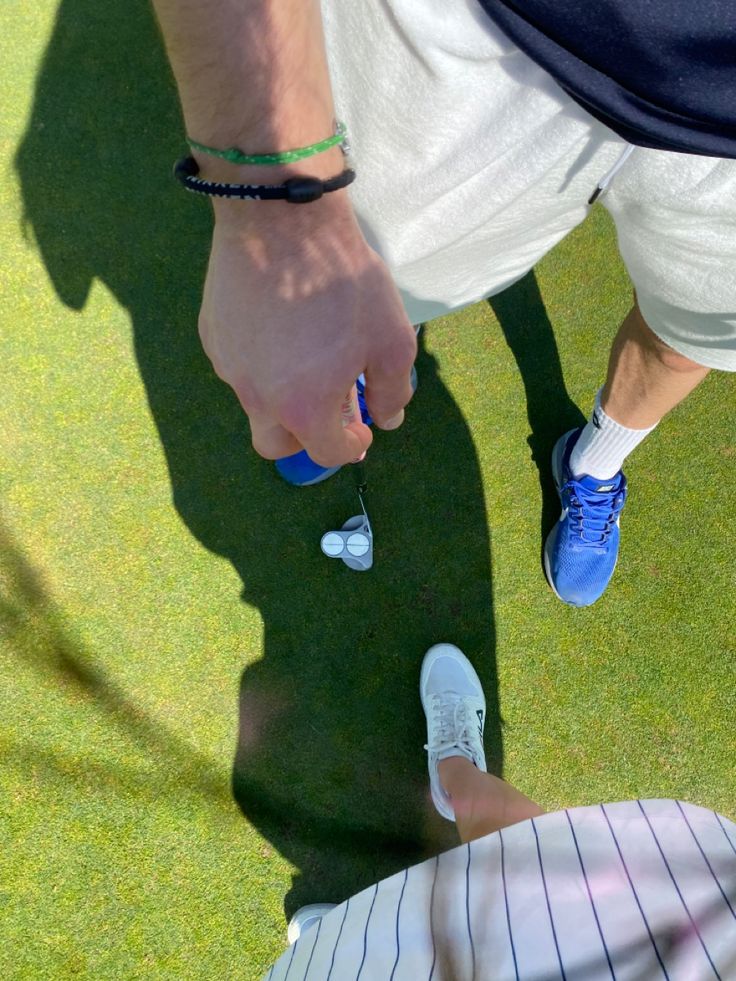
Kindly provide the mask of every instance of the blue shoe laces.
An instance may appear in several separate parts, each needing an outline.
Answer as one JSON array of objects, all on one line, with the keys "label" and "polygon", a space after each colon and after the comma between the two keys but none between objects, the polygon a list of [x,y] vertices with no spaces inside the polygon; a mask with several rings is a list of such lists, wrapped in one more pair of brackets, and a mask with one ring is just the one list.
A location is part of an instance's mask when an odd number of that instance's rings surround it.
[{"label": "blue shoe laces", "polygon": [[587,547],[600,547],[607,544],[618,517],[624,505],[625,497],[620,484],[614,492],[606,493],[587,488],[574,479],[567,482],[564,489],[569,491],[568,517],[572,532],[578,536],[577,544]]}]

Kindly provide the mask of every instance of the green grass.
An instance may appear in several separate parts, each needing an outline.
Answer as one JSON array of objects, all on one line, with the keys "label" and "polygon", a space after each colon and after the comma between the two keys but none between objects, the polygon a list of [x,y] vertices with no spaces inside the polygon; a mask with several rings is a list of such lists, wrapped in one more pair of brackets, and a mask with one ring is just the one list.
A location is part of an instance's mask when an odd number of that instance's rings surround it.
[{"label": "green grass", "polygon": [[600,209],[539,266],[535,275],[510,293],[430,325],[419,362],[420,388],[403,429],[378,436],[370,461],[370,505],[377,536],[377,565],[365,579],[321,558],[318,537],[357,504],[348,474],[305,493],[284,486],[249,448],[246,421],[199,351],[194,323],[207,246],[207,209],[172,187],[166,176],[181,133],[175,97],[146,6],[74,0],[33,5],[8,0],[0,16],[7,55],[0,81],[2,366],[0,757],[0,967],[11,978],[256,978],[284,948],[284,915],[303,902],[340,899],[453,841],[427,800],[416,672],[425,646],[442,638],[460,642],[478,666],[489,698],[488,748],[507,777],[548,808],[636,796],[677,796],[735,814],[733,479],[735,414],[731,378],[713,375],[631,458],[622,558],[611,591],[591,610],[568,610],[547,589],[540,568],[540,539],[556,508],[545,465],[556,435],[588,409],[605,369],[608,345],[631,300],[606,214]]}]

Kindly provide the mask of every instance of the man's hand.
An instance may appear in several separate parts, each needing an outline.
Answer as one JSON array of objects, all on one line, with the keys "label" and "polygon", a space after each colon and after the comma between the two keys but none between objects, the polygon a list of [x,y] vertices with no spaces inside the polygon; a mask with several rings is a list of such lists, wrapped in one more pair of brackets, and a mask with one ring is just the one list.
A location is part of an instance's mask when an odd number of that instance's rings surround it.
[{"label": "man's hand", "polygon": [[[385,266],[364,241],[352,212],[347,192],[342,189],[304,206],[280,202],[214,201],[216,223],[200,321],[201,340],[218,374],[233,387],[251,421],[253,444],[262,456],[277,458],[306,448],[315,462],[331,467],[360,457],[371,441],[370,430],[358,420],[343,426],[340,409],[361,371],[366,374],[368,406],[377,425],[390,429],[400,423],[403,408],[411,397],[410,370],[416,349],[415,337]],[[188,136],[210,148],[236,146],[248,154],[261,155],[310,145],[332,133],[336,114],[330,88],[319,0],[212,0],[153,0],[179,89]],[[236,183],[278,183],[297,173],[324,178],[337,175],[345,164],[337,147],[304,160],[299,167],[238,167],[195,152],[204,179]]]},{"label": "man's hand", "polygon": [[359,421],[343,426],[340,409],[361,371],[366,375],[366,401],[377,427],[389,429],[399,425],[412,394],[410,372],[416,353],[416,339],[395,286],[382,260],[368,247],[354,217],[344,190],[310,204],[296,206],[280,202],[229,202],[218,209],[200,319],[200,336],[217,374],[233,388],[250,420],[254,448],[265,458],[279,458],[305,448],[314,461],[328,468],[358,459],[372,442],[371,430]]}]

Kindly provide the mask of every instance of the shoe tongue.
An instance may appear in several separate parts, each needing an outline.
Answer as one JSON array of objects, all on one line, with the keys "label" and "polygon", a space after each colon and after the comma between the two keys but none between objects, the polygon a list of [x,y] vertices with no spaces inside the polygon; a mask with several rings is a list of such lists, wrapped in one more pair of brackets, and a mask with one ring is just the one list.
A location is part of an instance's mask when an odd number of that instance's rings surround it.
[{"label": "shoe tongue", "polygon": [[609,479],[603,480],[603,479],[587,475],[575,478],[576,482],[580,484],[584,489],[597,493],[614,493],[618,488],[620,481],[619,475]]}]

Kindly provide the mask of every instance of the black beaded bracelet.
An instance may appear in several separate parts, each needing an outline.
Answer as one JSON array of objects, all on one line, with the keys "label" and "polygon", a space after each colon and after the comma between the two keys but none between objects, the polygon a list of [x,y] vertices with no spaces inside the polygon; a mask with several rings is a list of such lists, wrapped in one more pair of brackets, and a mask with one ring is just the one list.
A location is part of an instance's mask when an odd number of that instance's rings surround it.
[{"label": "black beaded bracelet", "polygon": [[333,178],[322,180],[314,177],[298,176],[290,178],[280,185],[257,185],[224,183],[207,181],[198,177],[199,165],[192,156],[177,160],[174,167],[174,176],[188,191],[209,196],[247,200],[284,200],[289,203],[300,204],[309,203],[320,199],[324,194],[341,189],[352,183],[356,175],[353,169],[347,168]]}]

